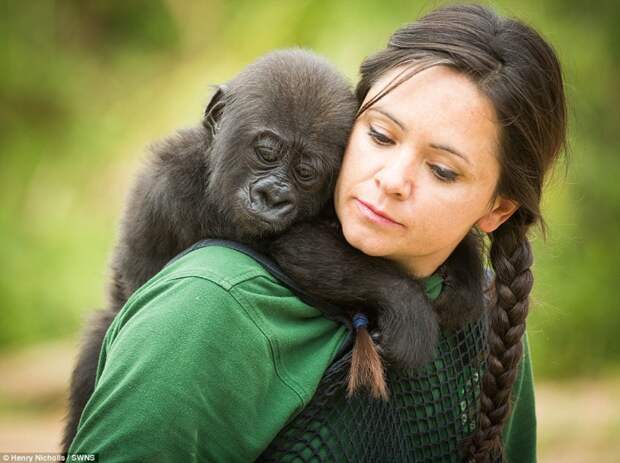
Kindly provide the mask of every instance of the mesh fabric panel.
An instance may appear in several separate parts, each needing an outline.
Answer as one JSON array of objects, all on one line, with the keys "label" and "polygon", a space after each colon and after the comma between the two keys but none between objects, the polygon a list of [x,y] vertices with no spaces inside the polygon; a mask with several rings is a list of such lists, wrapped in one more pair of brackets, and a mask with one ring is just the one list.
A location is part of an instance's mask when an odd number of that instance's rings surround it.
[{"label": "mesh fabric panel", "polygon": [[363,391],[350,399],[346,398],[347,375],[351,360],[351,342],[325,372],[310,403],[286,425],[257,461],[267,462],[414,462],[418,463],[460,462],[459,444],[476,429],[479,406],[480,383],[484,371],[487,352],[487,324],[484,318],[453,333],[442,333],[435,360],[412,372],[388,366],[386,371],[390,397],[388,402],[372,399]]}]

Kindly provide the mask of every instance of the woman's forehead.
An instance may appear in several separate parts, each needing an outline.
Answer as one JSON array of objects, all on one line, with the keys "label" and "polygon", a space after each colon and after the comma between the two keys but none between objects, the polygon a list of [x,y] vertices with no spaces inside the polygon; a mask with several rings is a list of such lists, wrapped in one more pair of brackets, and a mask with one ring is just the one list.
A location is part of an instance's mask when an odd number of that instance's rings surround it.
[{"label": "woman's forehead", "polygon": [[[447,66],[437,65],[421,71],[402,82],[373,104],[371,113],[379,112],[396,121],[405,132],[425,133],[452,145],[459,145],[462,151],[470,152],[483,150],[493,153],[497,152],[500,129],[492,102],[469,77]],[[383,91],[398,75],[403,73],[403,68],[397,68],[388,72],[370,89],[367,101]]]},{"label": "woman's forehead", "polygon": [[492,103],[478,87],[476,83],[464,74],[446,65],[436,65],[416,72],[415,66],[406,68],[401,67],[393,69],[385,73],[370,89],[364,101],[368,101],[381,93],[387,88],[404,78],[405,79],[393,87],[387,94],[380,98],[379,102],[383,101],[398,102],[405,98],[409,100],[413,99],[430,98],[453,107],[471,110],[480,109],[487,113],[480,114],[495,122],[496,120]]}]

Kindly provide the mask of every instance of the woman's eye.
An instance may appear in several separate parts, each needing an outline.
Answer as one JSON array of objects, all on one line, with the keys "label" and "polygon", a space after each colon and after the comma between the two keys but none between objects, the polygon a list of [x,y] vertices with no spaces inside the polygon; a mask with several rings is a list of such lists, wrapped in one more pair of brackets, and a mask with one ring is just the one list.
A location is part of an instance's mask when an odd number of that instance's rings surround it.
[{"label": "woman's eye", "polygon": [[448,169],[446,169],[434,164],[428,164],[436,177],[440,180],[444,182],[451,182],[455,181],[458,176],[458,174]]},{"label": "woman's eye", "polygon": [[368,134],[373,140],[373,141],[379,145],[385,146],[386,145],[393,145],[394,141],[385,135],[381,133],[375,129],[371,126],[370,125]]}]

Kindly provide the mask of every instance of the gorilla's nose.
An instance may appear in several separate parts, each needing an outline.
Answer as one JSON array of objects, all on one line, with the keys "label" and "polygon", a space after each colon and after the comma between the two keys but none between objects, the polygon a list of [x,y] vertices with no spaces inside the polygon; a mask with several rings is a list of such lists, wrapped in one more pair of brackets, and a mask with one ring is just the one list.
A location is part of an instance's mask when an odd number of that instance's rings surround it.
[{"label": "gorilla's nose", "polygon": [[267,178],[258,181],[250,188],[250,199],[253,209],[263,217],[268,220],[281,220],[290,214],[294,209],[294,196],[290,188],[286,183]]}]

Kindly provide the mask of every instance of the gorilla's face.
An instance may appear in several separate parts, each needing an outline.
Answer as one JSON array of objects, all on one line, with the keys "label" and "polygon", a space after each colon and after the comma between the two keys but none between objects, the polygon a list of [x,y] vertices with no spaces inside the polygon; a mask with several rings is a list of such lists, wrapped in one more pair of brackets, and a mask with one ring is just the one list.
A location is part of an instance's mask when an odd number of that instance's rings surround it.
[{"label": "gorilla's face", "polygon": [[223,155],[214,165],[209,184],[215,191],[211,193],[217,195],[223,212],[235,227],[234,234],[240,239],[263,238],[284,231],[293,223],[317,215],[331,196],[343,153],[343,147],[339,145],[311,143],[309,139],[272,125],[259,127],[249,131],[239,125],[230,136],[221,138],[222,143],[214,143],[213,156]]},{"label": "gorilla's face", "polygon": [[203,123],[213,136],[208,162],[210,173],[207,186],[207,196],[217,202],[227,235],[242,240],[265,237],[283,231],[293,223],[317,215],[331,197],[347,140],[357,109],[357,102],[346,80],[322,58],[300,50],[273,53],[249,66],[232,81],[219,88],[206,109]]}]

